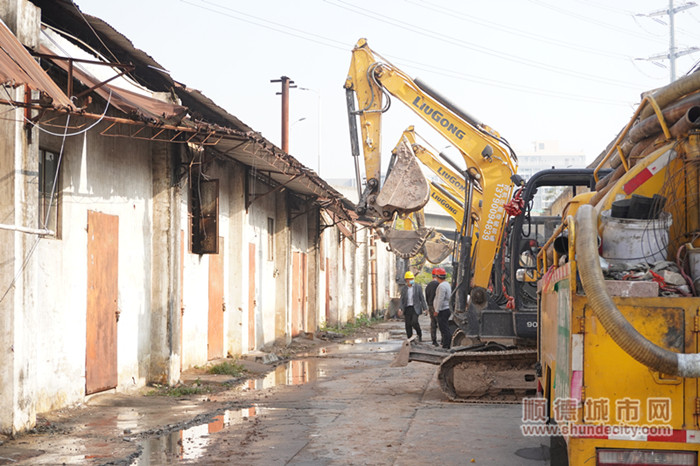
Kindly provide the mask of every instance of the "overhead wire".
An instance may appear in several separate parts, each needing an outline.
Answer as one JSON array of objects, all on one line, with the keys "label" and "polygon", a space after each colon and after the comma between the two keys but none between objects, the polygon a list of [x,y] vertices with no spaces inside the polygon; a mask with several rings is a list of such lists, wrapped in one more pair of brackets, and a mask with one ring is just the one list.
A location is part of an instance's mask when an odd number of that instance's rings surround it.
[{"label": "overhead wire", "polygon": [[598,103],[622,106],[629,106],[634,103],[628,101],[599,98],[549,90],[546,90],[520,84],[514,84],[487,77],[481,77],[445,68],[425,64],[411,60],[387,55],[393,58],[396,63],[407,64],[413,68],[433,74],[499,88],[526,92],[546,96],[558,98],[564,98],[581,102]]},{"label": "overhead wire", "polygon": [[[318,34],[312,33],[296,28],[242,12],[226,6],[207,0],[179,0],[183,3],[240,21],[321,45],[347,52],[348,48],[347,44]],[[601,99],[567,93],[560,93],[532,87],[525,88],[521,85],[495,80],[490,77],[478,77],[443,69],[443,72],[439,72],[440,67],[424,64],[421,68],[434,74],[446,76],[455,79],[461,79],[471,82],[477,82],[499,88],[505,88],[518,91],[534,92],[538,94],[561,98],[565,98],[577,101],[603,103],[629,106],[629,102]],[[565,74],[589,80],[591,76],[583,76],[579,73],[570,71]],[[545,66],[545,64],[529,62],[525,64],[538,68]],[[633,88],[627,82],[617,81],[618,85]],[[396,59],[405,63],[417,63],[413,61],[395,57]],[[217,7],[217,9],[196,3],[197,1]],[[598,77],[609,84],[612,80]],[[337,7],[344,8],[325,0],[323,1]],[[229,11],[236,14],[229,14],[222,10]],[[414,26],[411,31],[416,31]]]},{"label": "overhead wire", "polygon": [[444,33],[437,33],[431,32],[414,24],[408,23],[368,9],[356,6],[344,0],[323,0],[327,3],[379,21],[447,43],[492,57],[496,57],[528,66],[539,70],[543,69],[583,80],[599,82],[605,84],[628,88],[632,88],[629,82],[598,76],[554,66],[547,63],[525,59],[520,56],[500,51],[462,40]]},{"label": "overhead wire", "polygon": [[[14,287],[17,281],[24,271],[25,270],[39,243],[43,237],[38,235],[36,239],[30,248],[24,260],[14,276],[13,279],[3,294],[0,298],[0,303],[2,303],[9,293]],[[58,157],[57,167],[53,182],[51,193],[49,200],[49,206],[53,205],[54,198],[56,191],[57,184],[61,162],[67,137],[67,133],[70,122],[70,115],[68,115],[61,143],[60,151]],[[47,224],[50,217],[51,209],[49,208],[45,217],[43,227]],[[3,87],[7,93],[7,88],[3,86]],[[19,108],[15,107],[15,109],[20,110]]]},{"label": "overhead wire", "polygon": [[428,10],[453,18],[457,18],[461,20],[479,24],[513,35],[527,38],[544,43],[564,48],[606,57],[621,59],[631,59],[628,55],[612,52],[608,50],[604,50],[587,47],[561,40],[561,38],[550,38],[543,35],[507,26],[456,10],[457,9],[441,6],[433,1],[421,0],[406,0],[407,2]]},{"label": "overhead wire", "polygon": [[652,40],[647,35],[639,34],[621,27],[616,26],[593,18],[576,13],[561,7],[550,4],[542,0],[528,0],[531,2],[544,8],[549,9],[558,13],[575,18],[582,21],[624,34],[646,40]]},{"label": "overhead wire", "polygon": [[[205,0],[199,0],[200,2],[218,7],[220,10],[215,9],[186,0],[180,0],[180,2],[185,3],[198,8],[212,12],[243,22],[279,32],[321,45],[345,51],[347,50],[347,45],[343,42],[299,29],[242,12],[229,7]],[[240,16],[236,16],[225,11],[234,13]],[[245,19],[241,17],[244,16],[253,19]]]}]

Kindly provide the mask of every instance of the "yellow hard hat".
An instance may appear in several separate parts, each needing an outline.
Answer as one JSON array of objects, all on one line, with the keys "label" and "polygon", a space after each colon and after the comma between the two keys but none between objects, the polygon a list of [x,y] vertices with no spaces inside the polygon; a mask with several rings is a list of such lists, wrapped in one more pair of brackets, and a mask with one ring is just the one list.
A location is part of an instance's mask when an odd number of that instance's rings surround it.
[{"label": "yellow hard hat", "polygon": [[412,272],[411,271],[407,271],[404,276],[404,279],[413,279],[415,278]]}]

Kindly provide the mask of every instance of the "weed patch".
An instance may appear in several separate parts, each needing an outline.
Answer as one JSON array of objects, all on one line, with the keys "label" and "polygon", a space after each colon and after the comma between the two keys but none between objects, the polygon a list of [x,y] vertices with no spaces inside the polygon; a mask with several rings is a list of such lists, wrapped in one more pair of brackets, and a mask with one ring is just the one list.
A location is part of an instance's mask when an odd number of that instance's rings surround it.
[{"label": "weed patch", "polygon": [[325,323],[321,326],[321,330],[324,331],[336,333],[348,336],[353,333],[358,329],[372,326],[374,324],[382,321],[382,319],[375,317],[370,317],[365,314],[361,314],[356,317],[354,321],[351,321],[342,326],[334,326],[330,327]]},{"label": "weed patch", "polygon": [[240,364],[236,362],[231,362],[227,361],[222,363],[211,366],[207,368],[207,373],[212,374],[222,374],[237,377],[245,375],[247,372],[244,367]]}]

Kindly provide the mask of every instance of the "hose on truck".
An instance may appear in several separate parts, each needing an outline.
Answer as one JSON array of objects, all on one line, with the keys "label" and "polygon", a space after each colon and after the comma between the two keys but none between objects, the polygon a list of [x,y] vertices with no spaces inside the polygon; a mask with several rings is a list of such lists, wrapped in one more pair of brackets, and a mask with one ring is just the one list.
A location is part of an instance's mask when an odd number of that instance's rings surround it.
[{"label": "hose on truck", "polygon": [[584,291],[595,314],[615,342],[631,357],[653,370],[669,375],[691,378],[700,378],[700,354],[696,353],[686,354],[673,352],[658,346],[639,333],[621,313],[608,293],[603,274],[600,266],[597,243],[597,215],[592,205],[582,205],[576,213],[576,260]]}]

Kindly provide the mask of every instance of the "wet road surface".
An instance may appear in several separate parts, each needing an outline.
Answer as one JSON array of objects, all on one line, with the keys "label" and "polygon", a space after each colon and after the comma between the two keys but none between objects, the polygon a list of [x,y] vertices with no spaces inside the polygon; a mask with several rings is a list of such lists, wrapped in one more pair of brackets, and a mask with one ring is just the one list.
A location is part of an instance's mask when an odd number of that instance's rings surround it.
[{"label": "wet road surface", "polygon": [[104,395],[93,398],[85,407],[53,413],[36,434],[24,435],[0,444],[0,464],[118,464],[122,465],[211,464],[284,465],[364,464],[395,465],[430,464],[548,465],[547,438],[524,438],[520,433],[521,405],[502,405],[452,403],[440,392],[435,375],[437,366],[415,363],[397,368],[389,366],[402,341],[403,322],[387,322],[377,326],[378,336],[315,348],[303,357],[279,365],[262,378],[251,380],[213,395],[174,400],[160,397],[139,397],[120,395]]}]

